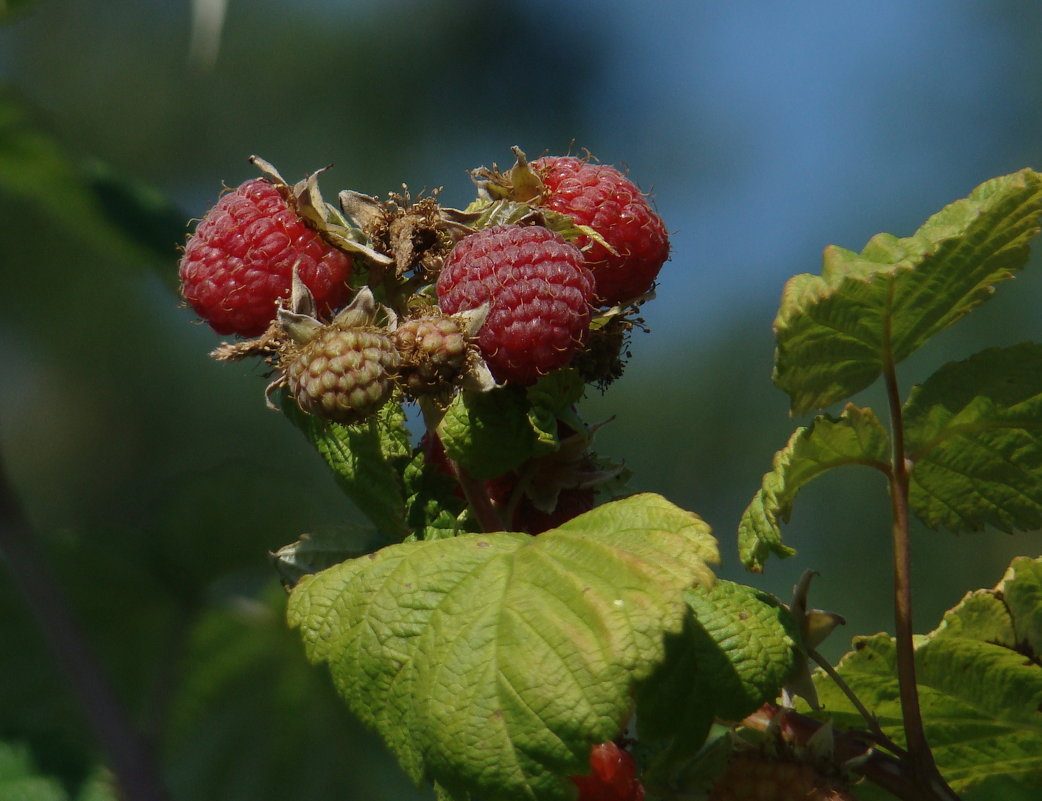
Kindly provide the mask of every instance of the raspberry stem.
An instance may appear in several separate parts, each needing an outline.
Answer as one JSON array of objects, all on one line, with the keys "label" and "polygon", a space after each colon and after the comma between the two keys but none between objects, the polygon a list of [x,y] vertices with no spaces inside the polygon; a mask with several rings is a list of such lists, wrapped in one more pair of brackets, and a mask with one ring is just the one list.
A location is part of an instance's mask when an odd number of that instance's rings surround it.
[{"label": "raspberry stem", "polygon": [[[905,447],[902,403],[896,373],[896,360],[892,347],[890,324],[892,316],[887,315],[883,333],[883,371],[889,408],[892,446],[891,469],[889,475],[893,522],[892,527],[894,587],[895,640],[899,691],[908,756],[914,778],[923,798],[958,798],[941,777],[925,734],[917,686],[913,635],[909,511],[909,465]],[[888,292],[893,293],[892,284]]]},{"label": "raspberry stem", "polygon": [[485,532],[503,531],[507,528],[497,513],[482,483],[472,477],[454,460],[447,457],[450,470],[461,488],[471,509],[481,528]]},{"label": "raspberry stem", "polygon": [[[457,461],[445,454],[445,458],[451,473],[459,485],[470,508],[482,530],[486,532],[493,532],[506,530],[483,484],[466,473]],[[437,428],[444,415],[444,408],[440,407],[429,398],[420,398],[419,407],[429,436],[437,438]]]}]

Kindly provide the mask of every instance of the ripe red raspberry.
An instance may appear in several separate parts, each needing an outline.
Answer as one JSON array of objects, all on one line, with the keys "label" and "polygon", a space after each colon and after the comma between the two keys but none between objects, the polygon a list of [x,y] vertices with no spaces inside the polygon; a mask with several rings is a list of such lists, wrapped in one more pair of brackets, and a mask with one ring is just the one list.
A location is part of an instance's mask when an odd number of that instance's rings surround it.
[{"label": "ripe red raspberry", "polygon": [[582,344],[590,316],[594,282],[580,251],[556,234],[540,226],[503,225],[480,230],[457,243],[446,260],[436,285],[441,311],[451,314],[489,304],[488,316],[478,333],[478,346],[496,380],[524,385],[533,383],[539,376],[567,364]]},{"label": "ripe red raspberry", "polygon": [[668,234],[661,219],[651,208],[645,197],[633,183],[614,167],[590,163],[574,157],[543,157],[532,162],[532,166],[541,177],[547,194],[542,204],[553,211],[571,216],[576,223],[588,226],[597,231],[616,253],[612,253],[599,243],[583,235],[577,240],[594,275],[598,301],[606,307],[637,297],[649,289],[669,254]]},{"label": "ripe red raspberry", "polygon": [[584,776],[572,776],[571,779],[579,789],[579,801],[644,801],[644,790],[636,775],[636,762],[629,752],[619,748],[613,741],[593,746],[590,756],[591,774]]},{"label": "ripe red raspberry", "polygon": [[386,402],[393,389],[392,376],[398,364],[398,354],[389,337],[378,330],[361,327],[342,328],[332,325],[324,327],[289,359],[285,372],[288,389],[303,411],[345,424],[358,422],[374,412]]},{"label": "ripe red raspberry", "polygon": [[185,248],[179,269],[182,294],[198,314],[219,334],[238,334],[249,337],[261,335],[275,317],[277,300],[289,295],[293,268],[296,264],[300,278],[312,293],[323,315],[344,303],[348,292],[346,281],[350,274],[352,261],[350,256],[326,243],[291,207],[278,187],[263,179],[254,179],[225,194],[200,222]]}]

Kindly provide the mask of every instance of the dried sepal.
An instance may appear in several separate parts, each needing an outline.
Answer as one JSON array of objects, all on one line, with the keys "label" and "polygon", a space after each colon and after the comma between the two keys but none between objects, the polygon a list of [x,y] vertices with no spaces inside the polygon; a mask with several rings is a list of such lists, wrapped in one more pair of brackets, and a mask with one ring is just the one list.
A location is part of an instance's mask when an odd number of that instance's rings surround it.
[{"label": "dried sepal", "polygon": [[404,184],[400,193],[391,193],[386,201],[350,190],[339,193],[339,202],[344,213],[368,238],[375,248],[388,257],[388,263],[393,263],[399,278],[414,274],[429,279],[436,276],[446,255],[456,241],[474,230],[465,223],[473,217],[455,209],[443,209],[437,202],[438,189],[430,195],[413,200]]},{"label": "dried sepal", "polygon": [[811,570],[806,570],[795,587],[789,609],[800,628],[801,639],[804,650],[799,656],[797,663],[782,689],[782,700],[788,706],[792,706],[797,696],[802,698],[814,709],[820,709],[820,704],[811,674],[811,661],[809,653],[814,651],[829,634],[839,626],[845,624],[845,619],[838,614],[808,607],[808,597],[811,580],[817,573]]}]

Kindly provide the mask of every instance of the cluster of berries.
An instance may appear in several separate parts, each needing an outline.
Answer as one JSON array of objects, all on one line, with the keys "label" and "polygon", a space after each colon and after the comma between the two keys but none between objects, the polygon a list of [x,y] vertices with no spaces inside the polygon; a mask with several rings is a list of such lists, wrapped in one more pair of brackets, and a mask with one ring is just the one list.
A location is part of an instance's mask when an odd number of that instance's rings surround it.
[{"label": "cluster of berries", "polygon": [[[571,157],[544,157],[529,164],[517,149],[518,163],[506,174],[490,168],[473,171],[480,197],[464,211],[440,208],[433,197],[416,202],[394,194],[387,203],[353,192],[341,192],[339,208],[323,202],[315,175],[291,187],[266,161],[253,159],[264,174],[223,195],[201,221],[187,243],[180,264],[181,292],[193,309],[219,333],[257,339],[218,351],[223,358],[265,354],[281,373],[281,381],[305,411],[347,424],[363,419],[386,401],[396,385],[408,396],[449,396],[470,376],[472,388],[502,384],[529,385],[548,372],[573,363],[600,364],[584,370],[590,381],[610,380],[619,370],[622,335],[634,322],[619,310],[635,309],[646,296],[670,250],[664,224],[634,184],[615,168]],[[605,341],[614,352],[606,359],[583,359]],[[373,297],[358,301],[366,286]]]},{"label": "cluster of berries", "polygon": [[[617,169],[570,156],[539,158],[530,164],[515,147],[516,165],[502,173],[494,167],[472,171],[479,197],[463,211],[439,206],[436,195],[414,201],[405,193],[384,201],[352,191],[340,192],[336,206],[323,201],[316,174],[290,186],[267,161],[252,159],[263,175],[225,193],[198,224],[179,262],[183,298],[218,333],[242,338],[215,350],[217,359],[262,357],[275,369],[268,393],[282,392],[305,413],[344,425],[360,423],[390,401],[406,398],[419,402],[429,429],[419,446],[426,466],[458,478],[457,497],[474,504],[459,465],[448,458],[433,423],[459,392],[484,392],[501,386],[525,388],[557,369],[572,367],[587,381],[603,384],[618,376],[626,337],[670,250],[665,225],[636,186]],[[596,487],[619,472],[596,461],[589,450],[593,432],[574,415],[558,415],[555,447],[505,474],[477,483],[496,525],[537,535],[593,508]],[[593,747],[589,775],[573,777],[583,801],[643,801],[633,756],[612,742]]]}]

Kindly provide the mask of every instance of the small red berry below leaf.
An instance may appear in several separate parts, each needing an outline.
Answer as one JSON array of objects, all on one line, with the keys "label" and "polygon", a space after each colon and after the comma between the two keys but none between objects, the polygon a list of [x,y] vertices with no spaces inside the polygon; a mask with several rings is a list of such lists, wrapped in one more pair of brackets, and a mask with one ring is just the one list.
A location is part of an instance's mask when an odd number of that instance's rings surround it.
[{"label": "small red berry below leaf", "polygon": [[644,789],[636,775],[637,771],[636,761],[630,753],[612,742],[597,744],[591,750],[590,759],[591,773],[584,776],[572,776],[571,780],[579,788],[579,801],[644,801]]},{"label": "small red berry below leaf", "polygon": [[454,314],[489,304],[488,314],[477,335],[477,345],[497,381],[528,385],[550,371],[567,365],[582,345],[590,318],[594,284],[581,252],[557,234],[539,226],[502,225],[480,230],[457,243],[447,258],[436,285],[440,308],[445,314]]},{"label": "small red berry below leaf", "polygon": [[326,314],[342,305],[347,299],[352,260],[349,255],[329,244],[297,214],[278,187],[265,179],[254,179],[225,194],[204,217],[187,243],[179,268],[182,294],[196,312],[219,334],[237,334],[247,337],[260,336],[276,316],[276,301],[289,296],[294,266],[314,298],[320,314]]}]

